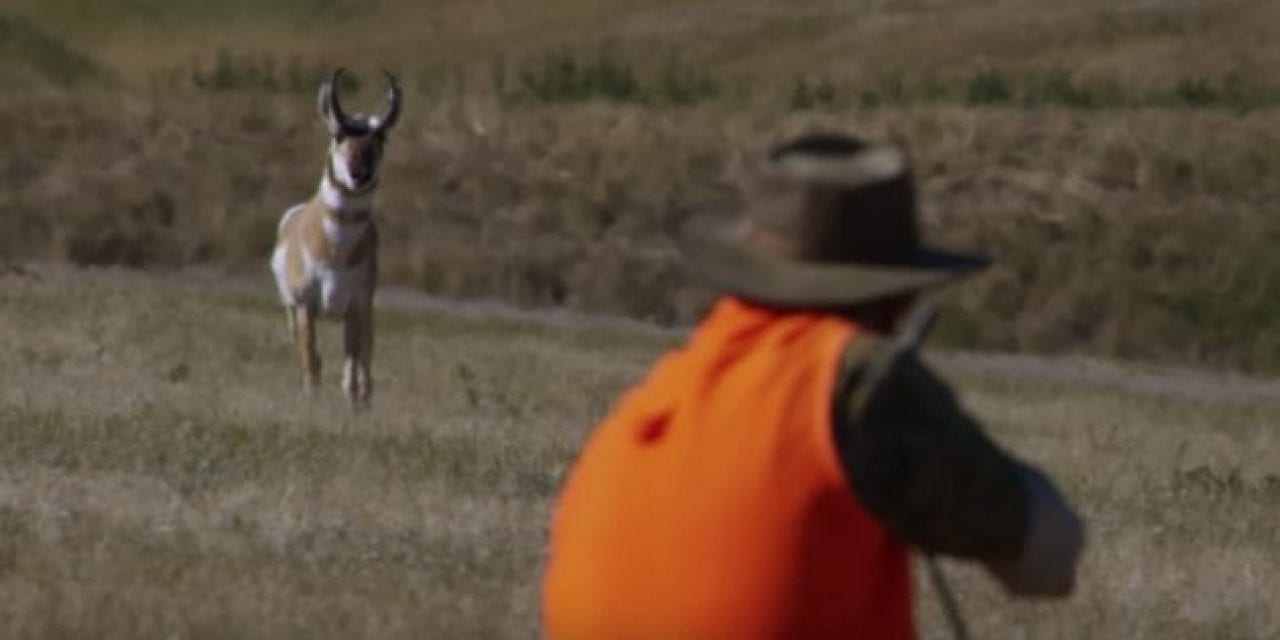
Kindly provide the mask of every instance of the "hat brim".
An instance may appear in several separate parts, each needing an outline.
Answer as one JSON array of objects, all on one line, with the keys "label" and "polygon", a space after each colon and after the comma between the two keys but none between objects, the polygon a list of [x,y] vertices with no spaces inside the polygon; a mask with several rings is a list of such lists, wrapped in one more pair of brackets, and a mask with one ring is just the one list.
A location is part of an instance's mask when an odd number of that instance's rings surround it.
[{"label": "hat brim", "polygon": [[987,266],[991,262],[985,257],[924,248],[902,265],[884,266],[872,264],[803,262],[784,259],[754,250],[740,242],[741,217],[735,208],[723,206],[694,209],[676,220],[672,232],[679,249],[690,266],[713,285],[725,291],[752,301],[779,306],[841,306],[861,303],[934,288],[967,276]]}]

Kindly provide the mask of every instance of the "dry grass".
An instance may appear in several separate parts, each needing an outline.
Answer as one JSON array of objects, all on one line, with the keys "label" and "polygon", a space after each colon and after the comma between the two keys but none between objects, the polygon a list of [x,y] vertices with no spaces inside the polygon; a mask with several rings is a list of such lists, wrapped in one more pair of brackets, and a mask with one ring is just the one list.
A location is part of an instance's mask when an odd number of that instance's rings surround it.
[{"label": "dry grass", "polygon": [[[315,76],[336,63],[354,67],[368,80],[379,65],[399,72],[409,90],[405,115],[393,139],[379,208],[389,240],[385,256],[388,279],[441,295],[615,313],[672,324],[696,318],[707,298],[675,264],[661,227],[682,207],[728,196],[741,159],[786,134],[818,127],[905,139],[916,155],[930,235],[940,240],[990,249],[1001,266],[954,298],[939,340],[970,348],[1086,353],[1264,372],[1280,372],[1280,262],[1272,258],[1280,224],[1268,209],[1280,196],[1280,88],[1270,70],[1280,65],[1280,6],[1272,2],[1085,1],[1066,6],[1020,1],[790,2],[554,0],[539,3],[387,0],[175,1],[12,0],[0,17],[0,148],[0,257],[133,266],[213,265],[258,271],[280,212],[314,190],[324,144],[312,104]],[[366,81],[351,106],[371,105],[381,91]]]},{"label": "dry grass", "polygon": [[[507,637],[527,635],[534,615],[533,579],[548,498],[583,431],[610,401],[609,395],[637,374],[652,341],[606,328],[550,331],[509,322],[386,313],[381,317],[378,407],[360,421],[347,418],[337,391],[334,330],[325,333],[331,388],[317,407],[297,399],[297,375],[281,316],[265,295],[226,292],[213,277],[190,281],[115,275],[81,275],[52,270],[41,281],[5,280],[0,339],[13,358],[2,379],[0,506],[0,596],[4,637],[236,637]],[[599,386],[582,390],[583,378]]]},{"label": "dry grass", "polygon": [[268,4],[236,0],[211,5],[191,0],[148,0],[106,4],[89,0],[10,0],[5,8],[62,34],[126,78],[139,81],[179,59],[208,55],[219,48],[340,61],[359,60],[403,70],[485,66],[497,55],[518,56],[556,46],[579,46],[610,42],[649,57],[676,51],[691,61],[767,86],[771,78],[787,83],[796,75],[814,73],[851,81],[873,80],[885,75],[948,77],[984,64],[1021,71],[1057,65],[1091,77],[1113,77],[1127,83],[1161,83],[1186,75],[1263,74],[1280,61],[1276,33],[1280,12],[1273,3],[1231,0],[1210,3],[1138,0],[1085,0],[1067,5],[1017,0],[909,0],[892,2],[813,0],[790,2],[707,0],[546,0],[534,8],[518,0],[476,3],[468,0],[358,2],[351,0],[282,0]]},{"label": "dry grass", "polygon": [[1280,408],[1280,385],[1254,383],[1248,393],[1230,394],[1232,388],[1250,388],[1249,381],[1165,374],[1150,378],[1133,369],[1093,371],[1087,363],[1071,363],[1048,371],[1007,362],[975,367],[960,360],[951,371],[959,381],[971,409],[985,420],[1000,440],[1051,470],[1087,517],[1091,544],[1080,578],[1078,594],[1066,606],[1025,604],[1004,607],[1002,595],[972,569],[958,572],[965,606],[980,613],[980,637],[1075,638],[1270,638],[1280,631],[1280,608],[1272,595],[1276,576],[1267,567],[1280,545],[1280,527],[1271,515],[1280,499],[1280,442],[1274,429]]},{"label": "dry grass", "polygon": [[[379,317],[378,394],[373,412],[355,421],[345,415],[332,366],[320,404],[300,401],[292,354],[265,278],[242,287],[215,273],[163,277],[46,267],[0,280],[0,348],[11,356],[0,382],[0,635],[10,638],[511,638],[536,636],[536,587],[549,501],[586,430],[676,336],[602,321],[536,321],[509,314],[426,311],[401,291]],[[1267,568],[1279,549],[1280,461],[1278,383],[1137,370],[1098,363],[942,355],[940,362],[1000,440],[1053,471],[1089,519],[1092,544],[1075,599],[1059,605],[1009,603],[984,577],[953,569],[978,637],[1266,638],[1280,632],[1279,577]],[[921,584],[921,618],[926,637],[945,637],[932,594]],[[337,330],[327,327],[323,354],[334,360]]]},{"label": "dry grass", "polygon": [[[660,228],[680,207],[728,196],[741,159],[790,132],[831,127],[905,139],[916,156],[929,235],[944,242],[990,248],[1000,266],[951,295],[939,341],[968,347],[1089,353],[1280,372],[1280,221],[1268,212],[1280,196],[1276,69],[1280,62],[1280,3],[1264,2],[945,0],[791,2],[578,0],[517,1],[187,0],[9,0],[0,12],[0,352],[10,355],[0,385],[0,633],[13,638],[533,637],[535,589],[549,498],[586,430],[674,336],[621,324],[542,323],[402,303],[380,315],[376,410],[360,421],[346,418],[336,391],[334,335],[327,332],[330,391],[318,407],[301,402],[280,312],[268,300],[263,264],[279,212],[315,188],[323,145],[308,81],[272,87],[253,73],[295,65],[301,79],[335,64],[398,71],[410,91],[379,196],[388,279],[429,293],[623,314],[670,324],[695,319],[707,296],[678,267]],[[1084,363],[967,356],[941,360],[1001,440],[1052,469],[1089,517],[1093,542],[1078,596],[1066,605],[1008,604],[985,579],[963,570],[961,591],[979,637],[1265,638],[1280,635],[1277,508],[1280,504],[1279,388],[1272,382]],[[634,99],[551,105],[501,93],[552,51],[589,55],[606,50],[647,84],[670,59],[717,88],[687,108]],[[208,265],[258,277],[248,291],[217,274],[155,276],[46,267],[34,278],[9,267],[15,258],[152,268]],[[214,74],[222,51],[233,64],[222,92],[196,87],[193,74]],[[927,637],[944,637],[931,594],[921,608]],[[1053,90],[1060,108],[1024,108],[1027,92]],[[367,85],[349,104],[375,101]]]},{"label": "dry grass", "polygon": [[[526,306],[558,306],[622,314],[669,323],[695,318],[705,297],[677,265],[662,227],[684,206],[728,197],[741,160],[786,134],[813,128],[837,128],[906,139],[916,156],[929,235],[937,241],[990,250],[1000,266],[958,296],[941,335],[951,344],[980,348],[1083,352],[1275,371],[1280,358],[1280,272],[1272,251],[1280,226],[1266,206],[1280,196],[1280,118],[1274,110],[1238,116],[1214,111],[1121,111],[1097,113],[941,108],[771,115],[716,105],[666,110],[595,103],[511,109],[479,101],[411,106],[391,143],[377,211],[386,231],[384,262],[388,279],[446,296],[495,298]],[[16,122],[41,113],[29,126],[0,128],[0,144],[16,152],[0,157],[0,251],[14,257],[139,266],[215,263],[256,272],[267,254],[281,210],[312,192],[322,165],[323,137],[309,97],[232,94],[189,101],[110,93],[0,97],[0,121]]]}]

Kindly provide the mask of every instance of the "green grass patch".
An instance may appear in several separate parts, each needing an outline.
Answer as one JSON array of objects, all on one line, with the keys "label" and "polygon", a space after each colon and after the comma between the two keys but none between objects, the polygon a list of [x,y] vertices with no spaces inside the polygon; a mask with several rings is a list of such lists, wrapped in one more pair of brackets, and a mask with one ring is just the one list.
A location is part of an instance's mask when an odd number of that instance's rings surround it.
[{"label": "green grass patch", "polygon": [[883,74],[871,80],[848,82],[825,76],[806,75],[795,79],[785,104],[793,110],[845,108],[896,108],[926,105],[959,105],[972,108],[1013,107],[1025,109],[1062,108],[1078,110],[1185,109],[1223,110],[1241,113],[1280,106],[1280,88],[1263,78],[1247,79],[1235,73],[1219,76],[1184,76],[1166,84],[1148,87],[1126,85],[1110,77],[1082,78],[1065,68],[1052,68],[1040,71],[1016,72],[994,67],[982,67],[965,74],[954,76]]},{"label": "green grass patch", "polygon": [[[327,63],[297,55],[283,57],[267,52],[238,51],[222,46],[211,56],[193,59],[163,68],[151,74],[148,83],[151,88],[166,91],[195,91],[217,93],[233,92],[269,94],[313,94],[334,69]],[[340,78],[340,92],[358,92],[364,83],[357,71],[349,71]]]},{"label": "green grass patch", "polygon": [[46,82],[61,87],[71,87],[94,81],[104,81],[110,78],[109,72],[87,54],[73,47],[63,39],[46,31],[27,19],[0,11],[0,88],[24,88]]},{"label": "green grass patch", "polygon": [[510,65],[505,57],[495,58],[491,65],[490,77],[495,94],[508,103],[527,104],[552,104],[602,100],[621,103],[664,105],[690,105],[715,100],[723,94],[723,82],[713,74],[673,55],[668,55],[659,66],[638,64],[635,60],[614,46],[606,44],[591,50],[562,48],[546,51]]},{"label": "green grass patch", "polygon": [[1264,504],[1280,505],[1280,474],[1272,473],[1256,479],[1249,479],[1237,468],[1218,468],[1208,465],[1199,465],[1194,467],[1173,471],[1170,482],[1171,489],[1176,496],[1192,498],[1204,497],[1223,500],[1242,499],[1256,500]]},{"label": "green grass patch", "polygon": [[294,27],[354,17],[359,14],[359,4],[343,0],[275,0],[271,2],[257,2],[253,0],[229,0],[213,3],[196,0],[122,0],[111,2],[99,2],[95,0],[59,0],[47,3],[36,12],[70,31],[141,27],[152,29],[184,30],[209,25],[222,25],[236,23],[263,23]]}]

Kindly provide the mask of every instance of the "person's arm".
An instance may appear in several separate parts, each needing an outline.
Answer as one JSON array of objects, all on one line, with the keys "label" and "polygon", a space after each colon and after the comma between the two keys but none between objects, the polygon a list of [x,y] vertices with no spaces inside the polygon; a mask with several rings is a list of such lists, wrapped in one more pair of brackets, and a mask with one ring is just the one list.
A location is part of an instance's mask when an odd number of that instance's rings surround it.
[{"label": "person's arm", "polygon": [[1064,595],[1072,589],[1076,561],[1083,544],[1083,528],[1078,518],[1044,475],[1014,459],[988,438],[976,422],[961,409],[953,393],[912,354],[901,358],[862,407],[852,400],[877,341],[865,335],[850,350],[843,369],[834,409],[835,441],[853,489],[866,507],[905,541],[924,550],[983,562],[1011,592],[1021,595]]},{"label": "person's arm", "polygon": [[987,569],[1013,593],[1031,596],[1068,596],[1074,588],[1075,568],[1084,544],[1083,524],[1047,477],[1030,467],[1021,466],[1023,487],[1027,496],[1028,512],[1028,525],[1020,553],[1012,559],[986,559]]}]

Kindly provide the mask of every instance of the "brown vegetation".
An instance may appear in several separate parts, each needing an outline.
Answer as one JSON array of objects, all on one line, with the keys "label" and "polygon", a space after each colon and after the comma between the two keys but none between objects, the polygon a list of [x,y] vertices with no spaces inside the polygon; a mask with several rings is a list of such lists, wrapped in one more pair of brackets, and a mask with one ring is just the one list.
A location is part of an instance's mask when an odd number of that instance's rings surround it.
[{"label": "brown vegetation", "polygon": [[[586,430],[677,336],[610,323],[567,319],[552,324],[509,317],[467,317],[446,311],[409,311],[412,295],[384,300],[378,330],[379,399],[369,413],[353,421],[345,411],[335,367],[328,368],[318,404],[301,398],[289,342],[277,304],[253,283],[241,286],[216,273],[160,276],[41,266],[0,276],[0,347],[12,365],[0,370],[0,635],[6,638],[208,638],[536,638],[537,590],[550,501]],[[1003,444],[1052,471],[1089,521],[1090,544],[1074,599],[1053,605],[1011,601],[976,569],[949,566],[976,637],[1093,638],[1268,638],[1280,633],[1280,575],[1270,569],[1280,546],[1276,515],[1280,500],[1274,426],[1280,418],[1277,382],[1152,372],[1079,361],[935,354],[943,371],[958,381],[964,399]],[[934,594],[919,581],[919,618],[924,638],[948,638]],[[332,354],[340,331],[326,324],[321,336]]]},{"label": "brown vegetation", "polygon": [[[954,344],[983,348],[1079,351],[1274,370],[1280,360],[1280,262],[1272,257],[1280,223],[1269,211],[1280,195],[1280,119],[1272,110],[1245,115],[1198,111],[1114,112],[930,109],[762,116],[713,105],[674,110],[592,104],[504,110],[489,104],[446,103],[411,107],[392,139],[378,210],[386,231],[384,266],[390,280],[448,296],[499,298],[527,306],[559,305],[673,322],[691,319],[703,297],[675,260],[662,226],[683,207],[731,196],[734,166],[788,132],[829,126],[907,140],[917,162],[929,235],[940,242],[987,249],[999,265],[957,294],[942,335]],[[192,101],[105,93],[0,98],[0,120],[28,125],[4,128],[0,174],[7,197],[0,220],[0,240],[11,257],[65,259],[79,264],[176,265],[213,262],[256,271],[265,261],[280,212],[315,189],[325,144],[308,96],[227,95]]]},{"label": "brown vegetation", "polygon": [[[991,251],[998,266],[950,294],[937,342],[984,348],[1086,353],[1280,372],[1280,78],[1280,3],[1264,2],[870,0],[866,1],[612,0],[276,0],[8,0],[0,10],[0,314],[0,637],[13,638],[534,638],[538,579],[549,502],[585,432],[678,334],[624,324],[454,314],[416,300],[413,291],[614,313],[671,324],[694,319],[709,295],[679,267],[662,227],[685,206],[731,197],[742,161],[789,133],[828,127],[905,140],[919,172],[927,233],[938,242]],[[1280,636],[1277,518],[1276,382],[1083,361],[934,354],[999,441],[1052,471],[1089,521],[1091,542],[1077,596],[1066,604],[1011,603],[975,570],[953,568],[977,637],[1147,638]],[[401,75],[409,92],[379,195],[388,280],[378,315],[379,402],[355,422],[343,412],[332,358],[319,405],[298,399],[293,355],[264,265],[280,213],[316,187],[325,142],[312,105],[318,76],[339,63],[368,78],[384,65]],[[920,584],[923,637],[945,637],[935,598]],[[374,106],[381,96],[356,82],[345,104]],[[139,267],[162,275],[54,266],[61,263]],[[323,353],[336,353],[336,330],[324,331]]]},{"label": "brown vegetation", "polygon": [[[340,62],[371,76],[380,64],[401,73],[409,90],[405,117],[393,137],[379,211],[387,230],[388,279],[442,295],[495,298],[529,306],[560,305],[673,323],[694,318],[707,297],[677,264],[661,229],[683,207],[732,196],[737,165],[789,132],[829,127],[903,139],[916,158],[931,237],[993,252],[1000,266],[954,295],[939,339],[975,348],[1081,352],[1264,371],[1280,371],[1280,261],[1273,258],[1280,222],[1272,213],[1280,184],[1280,82],[1267,71],[1280,65],[1276,3],[1084,2],[1061,7],[1008,2],[778,3],[556,0],[529,11],[519,2],[289,0],[276,3],[147,0],[120,6],[80,0],[16,0],[0,13],[0,40],[12,54],[0,61],[0,226],[0,250],[11,259],[65,259],[80,264],[166,266],[209,263],[259,270],[280,212],[315,188],[324,142],[311,99],[319,73]],[[374,102],[368,89],[348,100]]]}]

